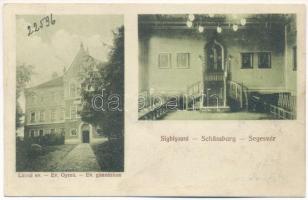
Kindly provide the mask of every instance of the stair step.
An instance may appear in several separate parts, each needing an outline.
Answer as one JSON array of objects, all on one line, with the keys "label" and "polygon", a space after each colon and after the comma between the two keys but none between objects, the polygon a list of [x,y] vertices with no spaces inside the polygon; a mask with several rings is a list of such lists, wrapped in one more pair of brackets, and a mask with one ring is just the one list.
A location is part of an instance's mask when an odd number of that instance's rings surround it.
[{"label": "stair step", "polygon": [[230,111],[230,107],[228,106],[224,107],[201,107],[200,110],[202,112],[226,112]]}]

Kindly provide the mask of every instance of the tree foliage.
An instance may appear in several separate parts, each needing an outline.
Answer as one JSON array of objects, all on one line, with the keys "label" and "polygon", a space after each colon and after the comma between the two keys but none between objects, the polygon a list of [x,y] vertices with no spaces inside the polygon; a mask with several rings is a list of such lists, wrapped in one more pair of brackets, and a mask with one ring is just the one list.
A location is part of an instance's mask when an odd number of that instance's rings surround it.
[{"label": "tree foliage", "polygon": [[21,64],[23,65],[18,65],[16,69],[16,128],[18,128],[22,126],[22,122],[21,118],[22,118],[24,114],[20,105],[18,101],[22,93],[29,82],[30,82],[34,67],[31,65]]},{"label": "tree foliage", "polygon": [[[123,136],[124,122],[124,28],[122,25],[114,34],[113,46],[110,51],[107,63],[100,64],[97,68],[93,67],[89,67],[83,77],[81,92],[83,106],[80,113],[82,120],[92,124],[100,126],[102,129],[104,134],[110,138],[120,138]],[[102,109],[99,110],[94,108],[92,102],[93,98],[98,95],[102,95],[103,90],[103,101],[100,102]],[[111,101],[117,98],[110,99],[111,95],[116,95],[118,100],[119,107],[115,110],[110,110]]]}]

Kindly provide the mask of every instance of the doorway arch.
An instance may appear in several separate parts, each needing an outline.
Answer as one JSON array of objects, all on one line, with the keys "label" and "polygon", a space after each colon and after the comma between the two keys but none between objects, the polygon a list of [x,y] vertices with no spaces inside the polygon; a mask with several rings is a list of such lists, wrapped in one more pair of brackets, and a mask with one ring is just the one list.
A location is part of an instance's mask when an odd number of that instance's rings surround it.
[{"label": "doorway arch", "polygon": [[90,143],[92,139],[92,126],[89,124],[85,123],[81,123],[80,126],[79,131],[80,129],[79,133],[80,131],[80,139],[81,143]]},{"label": "doorway arch", "polygon": [[224,49],[223,45],[215,40],[212,41],[207,43],[204,48],[204,53],[205,61],[204,65],[205,71],[210,72],[223,72],[224,70]]},{"label": "doorway arch", "polygon": [[[204,59],[203,74],[204,94],[208,97],[203,102],[203,106],[208,107],[226,107],[226,85],[225,60],[225,50],[223,45],[215,40],[209,42],[205,44],[204,49]],[[218,98],[214,99],[208,98],[214,95]]]}]

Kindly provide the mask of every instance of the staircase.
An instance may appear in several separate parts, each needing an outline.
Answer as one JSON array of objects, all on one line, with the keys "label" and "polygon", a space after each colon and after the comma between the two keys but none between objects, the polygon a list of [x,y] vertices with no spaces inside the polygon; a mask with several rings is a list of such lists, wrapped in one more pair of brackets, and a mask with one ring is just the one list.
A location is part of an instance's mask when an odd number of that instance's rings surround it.
[{"label": "staircase", "polygon": [[[249,104],[249,91],[247,87],[246,87],[242,84],[237,83],[233,81],[228,81],[228,97],[231,102],[237,105],[234,105],[240,109],[240,110],[244,109],[248,110]],[[230,101],[229,104],[231,103]]]},{"label": "staircase", "polygon": [[237,83],[229,80],[228,85],[228,89],[229,105],[234,109],[241,110],[245,110],[251,112],[268,113],[278,119],[296,119],[296,96],[291,96],[290,92],[285,92],[279,91],[268,94],[264,94],[254,91],[250,90],[242,84]]},{"label": "staircase", "polygon": [[202,97],[203,90],[203,86],[201,81],[197,81],[199,82],[194,83],[191,85],[187,87],[186,94],[185,104],[186,110],[199,110],[201,105],[201,101],[200,101]]},{"label": "staircase", "polygon": [[[186,106],[187,110],[198,110],[206,112],[226,112],[230,111],[230,106],[235,107],[239,110],[244,110],[244,109],[248,110],[249,102],[249,92],[248,88],[241,84],[231,81],[228,81],[226,85],[226,94],[228,101],[225,105],[221,102],[222,100],[218,98],[218,95],[208,93],[208,94],[204,93],[204,86],[201,81],[199,81],[187,87],[187,95]],[[205,103],[210,101],[212,103]]]},{"label": "staircase", "polygon": [[185,102],[186,104],[186,110],[197,110],[205,112],[227,112],[230,110],[229,106],[219,105],[218,100],[218,98],[215,98],[215,96],[210,97],[212,101],[214,98],[214,100],[217,99],[217,102],[215,106],[205,106],[204,103],[205,102],[207,97],[205,96],[208,94],[204,94],[204,86],[201,81],[199,81],[187,87],[186,98]]}]

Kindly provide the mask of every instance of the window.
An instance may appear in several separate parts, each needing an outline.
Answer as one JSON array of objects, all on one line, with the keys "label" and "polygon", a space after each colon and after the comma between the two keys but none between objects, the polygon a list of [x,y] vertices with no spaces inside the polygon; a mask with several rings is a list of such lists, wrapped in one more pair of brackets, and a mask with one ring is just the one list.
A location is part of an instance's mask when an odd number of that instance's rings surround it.
[{"label": "window", "polygon": [[34,136],[37,137],[39,136],[39,134],[38,130],[34,130]]},{"label": "window", "polygon": [[190,54],[188,53],[178,53],[177,56],[177,68],[190,68]]},{"label": "window", "polygon": [[50,129],[50,134],[55,134],[55,129]]},{"label": "window", "polygon": [[55,92],[51,92],[50,97],[50,99],[53,103],[55,100]]},{"label": "window", "polygon": [[167,68],[171,68],[171,54],[167,53],[160,53],[158,57],[158,64],[159,68],[165,69]]},{"label": "window", "polygon": [[70,85],[69,92],[70,96],[69,94],[70,97],[75,97],[76,95],[76,88],[75,84],[71,83]]},{"label": "window", "polygon": [[30,136],[33,137],[35,136],[34,130],[31,130],[30,132]]},{"label": "window", "polygon": [[71,105],[70,109],[71,119],[76,119],[77,115],[77,107],[75,105]]},{"label": "window", "polygon": [[96,130],[97,134],[102,135],[103,135],[103,129],[99,128]]},{"label": "window", "polygon": [[293,53],[292,52],[293,56],[293,71],[296,71],[297,69],[297,48],[295,45],[292,49]]},{"label": "window", "polygon": [[71,133],[70,131],[71,135],[72,136],[77,136],[77,130],[75,129],[71,129]]},{"label": "window", "polygon": [[61,100],[60,95],[60,93],[59,92],[55,92],[55,101],[60,101]]},{"label": "window", "polygon": [[258,68],[271,68],[271,56],[270,52],[259,52],[258,55]]},{"label": "window", "polygon": [[46,110],[44,112],[44,121],[46,121],[46,122],[51,120],[50,117],[50,112],[52,111]]},{"label": "window", "polygon": [[253,67],[253,53],[241,53],[241,68],[244,69],[252,69]]},{"label": "window", "polygon": [[43,130],[39,130],[39,135],[40,137],[43,136]]},{"label": "window", "polygon": [[62,120],[63,120],[65,116],[65,112],[64,108],[61,108],[60,113],[59,119]]},{"label": "window", "polygon": [[37,97],[36,99],[36,97],[33,93],[32,97],[31,101],[32,99],[32,104],[36,104]]},{"label": "window", "polygon": [[41,96],[40,99],[40,103],[43,104],[45,99],[44,100],[44,96]]},{"label": "window", "polygon": [[51,121],[55,121],[56,119],[56,111],[55,110],[51,110]]},{"label": "window", "polygon": [[50,134],[50,130],[48,129],[47,128],[44,132],[46,133],[44,134]]},{"label": "window", "polygon": [[81,94],[81,89],[82,88],[78,87],[76,89],[76,96],[78,96],[78,98]]},{"label": "window", "polygon": [[40,111],[40,122],[43,122],[45,119],[45,115],[44,111]]},{"label": "window", "polygon": [[65,135],[65,128],[61,128],[60,131],[60,133],[61,135]]},{"label": "window", "polygon": [[35,112],[31,112],[30,120],[33,124],[35,121]]},{"label": "window", "polygon": [[81,112],[81,108],[82,110],[81,104],[77,104],[79,105],[76,105],[76,118],[81,118],[80,114]]},{"label": "window", "polygon": [[28,112],[27,119],[28,123],[31,123],[31,112]]}]

